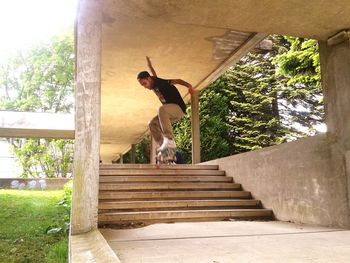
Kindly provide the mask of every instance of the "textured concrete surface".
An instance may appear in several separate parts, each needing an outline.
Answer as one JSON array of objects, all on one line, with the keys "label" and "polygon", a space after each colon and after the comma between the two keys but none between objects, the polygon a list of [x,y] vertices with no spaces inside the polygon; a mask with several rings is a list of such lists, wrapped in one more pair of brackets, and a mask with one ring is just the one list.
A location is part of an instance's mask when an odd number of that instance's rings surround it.
[{"label": "textured concrete surface", "polygon": [[350,73],[350,38],[349,40],[350,33],[348,32],[348,38],[343,39],[344,41],[336,45],[330,46],[322,41],[319,42],[323,92],[325,96],[325,103],[326,121],[330,139],[333,143],[331,147],[333,166],[333,170],[342,178],[346,178],[347,184],[343,186],[347,188],[348,199],[349,222],[350,220],[350,136],[350,123],[349,119],[350,115]]},{"label": "textured concrete surface", "polygon": [[75,102],[75,124],[76,130],[74,144],[73,169],[73,186],[72,197],[71,230],[72,234],[78,234],[87,232],[97,228],[97,219],[99,167],[100,159],[99,155],[100,149],[100,121],[101,113],[100,109],[101,87],[101,25],[102,17],[100,1],[92,0],[80,0],[76,22],[76,51]]},{"label": "textured concrete surface", "polygon": [[175,262],[180,263],[215,263],[250,262],[254,263],[307,262],[342,263],[349,262],[350,254],[350,231],[339,229],[316,227],[274,221],[276,222],[220,222],[196,223],[156,224],[144,228],[123,230],[100,229],[102,234],[123,263],[135,263],[139,262],[146,263],[170,263]]},{"label": "textured concrete surface", "polygon": [[227,176],[233,177],[233,180],[242,184],[243,189],[249,189],[255,199],[261,200],[264,207],[271,209],[278,220],[289,221],[327,226],[349,227],[349,215],[346,185],[346,177],[338,172],[341,167],[334,167],[330,147],[330,142],[325,134],[255,151],[219,159],[208,162],[205,164],[217,164],[221,170],[225,170]]},{"label": "textured concrete surface", "polygon": [[120,263],[119,259],[115,253],[110,247],[104,238],[98,230],[93,230],[87,233],[76,235],[70,235],[69,254],[69,262],[74,263],[91,263],[95,262],[104,263]]}]

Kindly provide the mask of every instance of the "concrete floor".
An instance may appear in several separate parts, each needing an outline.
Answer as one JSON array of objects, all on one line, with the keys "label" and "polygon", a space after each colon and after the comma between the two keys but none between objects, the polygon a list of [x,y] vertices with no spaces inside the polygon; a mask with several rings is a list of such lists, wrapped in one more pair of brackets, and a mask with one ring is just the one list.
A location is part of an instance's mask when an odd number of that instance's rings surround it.
[{"label": "concrete floor", "polygon": [[263,263],[268,262],[335,262],[339,263],[350,262],[350,230],[317,227],[281,222],[235,222],[210,222],[192,223],[158,224],[148,226],[143,228],[122,230],[99,229],[123,263],[149,262],[156,263],[177,262],[202,263],[251,262]]}]

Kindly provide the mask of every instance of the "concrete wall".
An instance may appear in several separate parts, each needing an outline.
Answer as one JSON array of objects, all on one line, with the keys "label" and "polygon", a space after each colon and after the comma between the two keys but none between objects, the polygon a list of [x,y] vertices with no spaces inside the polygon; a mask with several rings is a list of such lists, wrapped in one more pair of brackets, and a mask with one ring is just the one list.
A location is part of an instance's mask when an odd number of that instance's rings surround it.
[{"label": "concrete wall", "polygon": [[233,178],[235,182],[240,183],[245,190],[251,191],[254,198],[261,200],[264,207],[273,209],[277,220],[338,227],[349,228],[349,213],[347,195],[347,182],[341,155],[335,154],[329,143],[328,136],[324,134],[299,140],[294,142],[288,143],[259,150],[206,162],[205,164],[218,164],[221,170],[225,170],[227,175]]},{"label": "concrete wall", "polygon": [[66,178],[59,178],[33,179],[11,178],[0,178],[0,189],[21,189],[26,190],[24,189],[39,190],[59,190],[63,189],[65,184],[72,179]]}]

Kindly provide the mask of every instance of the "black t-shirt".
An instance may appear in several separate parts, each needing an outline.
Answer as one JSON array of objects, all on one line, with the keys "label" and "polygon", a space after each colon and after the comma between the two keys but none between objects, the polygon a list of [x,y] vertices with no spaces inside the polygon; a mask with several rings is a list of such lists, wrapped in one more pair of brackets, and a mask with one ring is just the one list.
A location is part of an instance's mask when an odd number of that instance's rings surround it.
[{"label": "black t-shirt", "polygon": [[158,97],[162,104],[171,104],[171,103],[179,105],[183,112],[186,113],[186,107],[184,102],[179,92],[175,86],[170,84],[171,80],[167,80],[155,77],[153,77],[154,83],[152,89]]}]

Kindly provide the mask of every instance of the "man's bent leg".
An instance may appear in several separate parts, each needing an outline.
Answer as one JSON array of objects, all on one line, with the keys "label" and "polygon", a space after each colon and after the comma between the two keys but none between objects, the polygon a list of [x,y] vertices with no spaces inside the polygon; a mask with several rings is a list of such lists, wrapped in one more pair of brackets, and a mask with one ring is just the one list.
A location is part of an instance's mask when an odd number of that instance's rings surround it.
[{"label": "man's bent leg", "polygon": [[158,145],[162,145],[163,141],[163,137],[161,127],[158,116],[156,116],[150,121],[148,125],[150,129],[152,136]]},{"label": "man's bent leg", "polygon": [[179,105],[175,104],[164,104],[159,108],[158,113],[159,120],[164,136],[169,139],[172,140],[174,136],[173,135],[173,131],[172,126],[171,124],[181,119],[184,115],[183,111],[182,110]]}]

